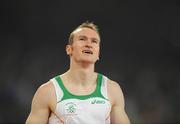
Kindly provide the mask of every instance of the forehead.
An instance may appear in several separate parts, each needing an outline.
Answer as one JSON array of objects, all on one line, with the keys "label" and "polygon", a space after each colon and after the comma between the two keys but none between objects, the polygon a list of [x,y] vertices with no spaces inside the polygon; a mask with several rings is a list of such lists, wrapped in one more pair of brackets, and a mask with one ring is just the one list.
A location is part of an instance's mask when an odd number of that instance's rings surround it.
[{"label": "forehead", "polygon": [[100,39],[99,34],[95,31],[93,29],[87,28],[80,28],[76,30],[72,33],[74,33],[74,37],[85,36],[92,38]]}]

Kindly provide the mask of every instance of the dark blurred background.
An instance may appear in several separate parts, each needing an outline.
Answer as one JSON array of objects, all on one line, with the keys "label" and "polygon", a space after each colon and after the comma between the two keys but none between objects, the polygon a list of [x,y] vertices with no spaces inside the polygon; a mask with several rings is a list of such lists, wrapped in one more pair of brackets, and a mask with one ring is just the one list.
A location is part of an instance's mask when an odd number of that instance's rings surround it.
[{"label": "dark blurred background", "polygon": [[69,58],[65,52],[65,46],[68,40],[69,34],[78,25],[87,20],[92,21],[99,26],[102,40],[101,49],[101,57],[96,66],[96,71],[101,73],[118,82],[121,86],[124,93],[126,105],[126,110],[130,119],[133,124],[180,123],[180,33],[180,1],[170,0],[128,0],[110,0],[112,1],[96,0],[87,1],[81,0],[28,0],[21,1],[13,0],[2,0],[0,6],[1,11],[0,28],[0,106],[0,123],[24,123],[30,111],[31,101],[34,94],[38,87],[42,84],[55,76],[64,72],[69,68]]}]

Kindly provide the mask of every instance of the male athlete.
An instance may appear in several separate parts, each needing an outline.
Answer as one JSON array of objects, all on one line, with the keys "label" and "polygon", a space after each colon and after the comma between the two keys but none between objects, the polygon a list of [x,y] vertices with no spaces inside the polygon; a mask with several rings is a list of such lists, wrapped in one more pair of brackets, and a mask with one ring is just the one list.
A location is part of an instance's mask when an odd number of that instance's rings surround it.
[{"label": "male athlete", "polygon": [[68,46],[67,44],[66,48],[66,52],[70,57],[70,67],[68,71],[63,74],[57,76],[46,83],[39,87],[35,94],[32,102],[32,106],[31,111],[26,121],[26,124],[88,124],[130,124],[130,122],[125,111],[124,106],[125,108],[124,97],[122,91],[119,85],[115,82],[109,79],[105,76],[99,73],[95,72],[95,62],[99,59],[100,49],[100,37],[98,29],[96,25],[89,22],[85,22],[79,26],[70,34]]}]

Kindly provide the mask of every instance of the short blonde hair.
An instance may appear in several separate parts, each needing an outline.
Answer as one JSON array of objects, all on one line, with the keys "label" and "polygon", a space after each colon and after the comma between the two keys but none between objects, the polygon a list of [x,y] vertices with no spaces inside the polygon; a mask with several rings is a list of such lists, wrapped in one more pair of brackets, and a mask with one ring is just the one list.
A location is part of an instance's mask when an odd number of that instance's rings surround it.
[{"label": "short blonde hair", "polygon": [[94,30],[96,33],[97,31],[97,33],[99,36],[100,38],[99,29],[97,25],[96,25],[92,22],[87,21],[85,22],[80,25],[74,30],[72,31],[69,37],[69,39],[68,44],[71,45],[73,43],[74,33],[77,29],[84,28],[88,28]]}]

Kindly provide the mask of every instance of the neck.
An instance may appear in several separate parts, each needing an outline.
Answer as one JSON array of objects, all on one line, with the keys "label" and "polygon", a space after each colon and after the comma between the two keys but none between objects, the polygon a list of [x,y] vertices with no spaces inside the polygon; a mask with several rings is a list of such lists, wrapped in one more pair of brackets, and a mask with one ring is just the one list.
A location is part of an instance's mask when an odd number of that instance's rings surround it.
[{"label": "neck", "polygon": [[94,82],[95,79],[96,81],[97,76],[96,78],[97,74],[94,71],[94,64],[80,63],[82,64],[77,63],[79,64],[75,63],[71,63],[70,65],[70,69],[66,72],[68,79],[69,79],[73,82],[77,82],[75,83],[84,85]]}]

